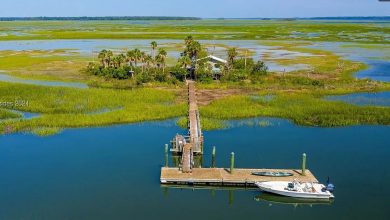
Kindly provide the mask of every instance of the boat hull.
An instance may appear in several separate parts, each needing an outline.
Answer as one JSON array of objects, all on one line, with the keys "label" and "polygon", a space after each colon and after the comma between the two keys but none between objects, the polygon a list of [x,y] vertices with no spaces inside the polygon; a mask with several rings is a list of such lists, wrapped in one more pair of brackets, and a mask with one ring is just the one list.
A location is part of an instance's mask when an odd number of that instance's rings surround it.
[{"label": "boat hull", "polygon": [[263,183],[256,183],[256,184],[262,191],[266,192],[283,196],[291,197],[295,198],[316,199],[329,199],[333,198],[333,196],[330,192],[326,191],[327,192],[322,192],[321,190],[324,186],[321,184],[316,184],[314,185],[316,189],[317,192],[301,192],[285,190],[283,186],[284,183],[286,187],[288,183],[289,182],[265,182]]},{"label": "boat hull", "polygon": [[252,175],[260,176],[275,177],[286,177],[293,176],[293,174],[292,173],[284,172],[253,172]]}]

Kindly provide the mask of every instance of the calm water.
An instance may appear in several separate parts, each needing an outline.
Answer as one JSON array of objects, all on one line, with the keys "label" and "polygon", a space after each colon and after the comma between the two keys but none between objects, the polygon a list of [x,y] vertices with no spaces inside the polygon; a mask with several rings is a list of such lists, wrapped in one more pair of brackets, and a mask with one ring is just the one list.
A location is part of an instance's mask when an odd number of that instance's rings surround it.
[{"label": "calm water", "polygon": [[72,82],[64,82],[54,81],[36,80],[26,79],[17,77],[10,75],[5,74],[0,72],[0,81],[7,82],[18,83],[36,85],[42,86],[59,87],[67,87],[84,89],[88,88],[88,85],[84,83]]},{"label": "calm water", "polygon": [[206,140],[204,166],[209,166],[211,145],[217,146],[217,166],[228,167],[228,153],[235,151],[237,167],[299,168],[300,156],[305,151],[308,155],[308,165],[321,181],[325,181],[328,174],[336,185],[336,199],[332,205],[300,205],[296,208],[292,205],[272,203],[261,200],[261,193],[256,191],[194,190],[162,188],[159,183],[160,167],[163,163],[163,146],[177,133],[186,132],[175,126],[173,121],[148,123],[100,128],[76,129],[67,130],[58,135],[45,138],[21,134],[0,136],[0,219],[14,220],[25,219],[94,219],[170,219],[184,216],[188,219],[370,219],[389,219],[390,176],[388,159],[390,155],[390,126],[362,126],[327,129],[296,126],[285,120],[268,119],[270,126],[265,127],[244,123],[226,130],[206,132],[205,136]]},{"label": "calm water", "polygon": [[[358,78],[367,78],[375,80],[380,81],[390,82],[390,61],[385,57],[389,57],[389,53],[387,49],[377,48],[379,49],[371,48],[361,48],[352,44],[348,43],[330,42],[321,42],[307,47],[331,51],[349,60],[360,62],[364,63],[368,65],[368,69],[357,72],[355,75]],[[383,46],[386,48],[387,44]]]},{"label": "calm water", "polygon": [[380,81],[390,82],[390,63],[389,61],[377,60],[367,60],[366,62],[369,66],[369,68],[365,70],[359,72],[355,75],[359,78],[369,78]]},{"label": "calm water", "polygon": [[376,93],[355,93],[351,94],[334,96],[330,96],[326,97],[327,100],[338,101],[343,101],[352,104],[361,106],[365,106],[369,105],[374,106],[390,106],[390,92],[380,92]]}]

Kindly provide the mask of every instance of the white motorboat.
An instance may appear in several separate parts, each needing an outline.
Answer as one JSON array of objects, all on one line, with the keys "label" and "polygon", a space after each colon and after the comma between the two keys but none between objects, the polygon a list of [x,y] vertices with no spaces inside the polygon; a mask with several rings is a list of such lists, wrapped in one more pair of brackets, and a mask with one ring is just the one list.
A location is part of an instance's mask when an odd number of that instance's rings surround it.
[{"label": "white motorboat", "polygon": [[285,196],[297,198],[316,199],[330,199],[335,197],[328,189],[325,185],[317,183],[300,183],[295,180],[293,182],[283,181],[258,182],[255,183],[261,190],[266,192],[280,195]]}]

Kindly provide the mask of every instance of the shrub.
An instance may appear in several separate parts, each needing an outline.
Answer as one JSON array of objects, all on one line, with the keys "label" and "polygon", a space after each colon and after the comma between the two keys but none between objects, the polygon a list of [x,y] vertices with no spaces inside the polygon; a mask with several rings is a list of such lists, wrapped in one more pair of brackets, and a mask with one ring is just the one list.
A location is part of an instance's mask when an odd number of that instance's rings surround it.
[{"label": "shrub", "polygon": [[233,68],[236,69],[249,69],[247,70],[253,69],[254,65],[254,61],[253,58],[247,58],[246,61],[246,67],[245,64],[245,60],[244,58],[240,58],[242,59],[235,60],[233,64]]},{"label": "shrub", "polygon": [[258,61],[253,67],[251,73],[254,77],[255,76],[267,75],[268,71],[268,68],[263,61]]}]

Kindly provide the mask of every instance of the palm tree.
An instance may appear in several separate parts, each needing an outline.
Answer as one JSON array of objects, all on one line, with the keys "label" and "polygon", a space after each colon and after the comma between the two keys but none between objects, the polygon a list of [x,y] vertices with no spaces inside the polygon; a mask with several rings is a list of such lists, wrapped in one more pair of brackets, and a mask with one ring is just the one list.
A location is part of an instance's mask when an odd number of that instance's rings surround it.
[{"label": "palm tree", "polygon": [[119,58],[120,57],[117,56],[113,57],[113,67],[115,68],[119,67],[120,63]]},{"label": "palm tree", "polygon": [[227,52],[228,58],[228,62],[229,60],[230,65],[233,65],[234,60],[238,54],[236,48],[234,47],[230,48],[229,48]]},{"label": "palm tree", "polygon": [[193,41],[189,47],[189,57],[192,59],[197,59],[199,54],[202,50],[202,47],[200,43],[196,41],[194,41],[194,43]]},{"label": "palm tree", "polygon": [[154,60],[153,62],[154,58],[150,55],[146,55],[146,57],[144,59],[145,65],[146,63],[146,68],[149,69],[151,65],[152,63],[153,65]]},{"label": "palm tree", "polygon": [[136,48],[136,49],[133,50],[134,56],[135,67],[136,65],[137,67],[138,62],[142,59],[141,58],[142,55],[140,50]]},{"label": "palm tree", "polygon": [[154,59],[155,57],[155,51],[158,45],[156,41],[152,41],[151,43],[152,53],[151,54]]},{"label": "palm tree", "polygon": [[144,71],[144,65],[146,56],[147,56],[145,52],[141,51],[143,52],[140,52],[140,59],[142,71],[143,74]]},{"label": "palm tree", "polygon": [[157,62],[162,65],[163,69],[163,73],[165,73],[165,68],[167,53],[165,49],[161,48],[159,48],[157,58]]},{"label": "palm tree", "polygon": [[104,69],[106,66],[105,59],[107,52],[107,50],[103,49],[105,50],[100,51],[98,55],[98,59],[100,59],[101,64],[103,67]]},{"label": "palm tree", "polygon": [[178,61],[179,64],[181,68],[186,68],[192,64],[192,63],[191,59],[187,56],[183,56],[179,58]]},{"label": "palm tree", "polygon": [[187,47],[192,44],[192,43],[194,40],[192,36],[190,35],[186,37],[185,40],[185,44]]},{"label": "palm tree", "polygon": [[245,65],[245,71],[247,68],[247,60],[248,48],[247,50],[246,48],[244,57],[245,63],[244,62]]},{"label": "palm tree", "polygon": [[111,61],[113,56],[113,52],[109,50],[101,50],[103,51],[99,52],[98,58],[99,58],[101,63],[104,68],[111,66]]},{"label": "palm tree", "polygon": [[125,55],[121,54],[118,55],[113,58],[114,67],[117,68],[121,67],[123,62],[124,62],[126,58]]},{"label": "palm tree", "polygon": [[127,51],[126,55],[127,61],[129,66],[133,67],[133,63],[135,60],[135,55],[133,50],[129,50],[131,51]]},{"label": "palm tree", "polygon": [[113,55],[113,52],[110,50],[109,50],[106,52],[105,61],[106,62],[108,67],[110,67],[112,63],[111,63]]}]

